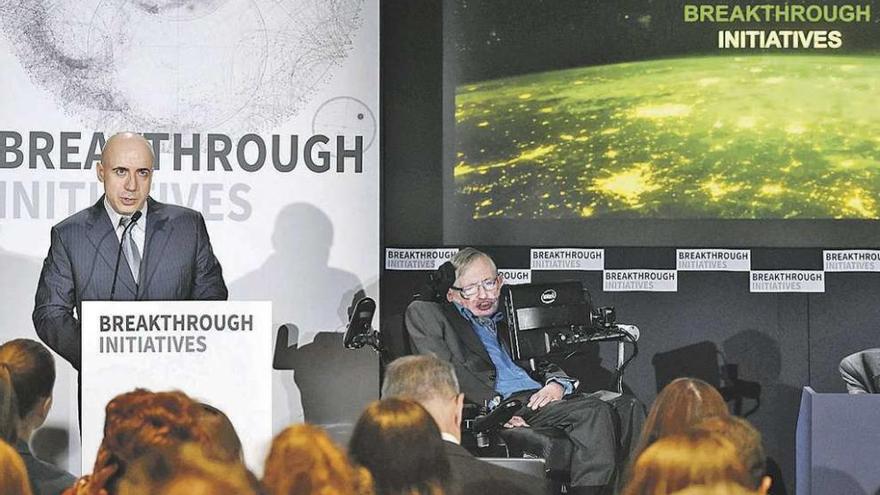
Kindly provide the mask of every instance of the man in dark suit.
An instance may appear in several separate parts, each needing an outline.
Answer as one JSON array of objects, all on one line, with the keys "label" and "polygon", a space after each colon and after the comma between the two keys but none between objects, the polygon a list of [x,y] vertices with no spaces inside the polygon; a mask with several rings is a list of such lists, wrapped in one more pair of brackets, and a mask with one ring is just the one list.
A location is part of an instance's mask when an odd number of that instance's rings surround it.
[{"label": "man in dark suit", "polygon": [[[43,265],[36,293],[33,320],[37,333],[44,342],[79,370],[81,354],[80,319],[83,300],[225,300],[228,295],[220,264],[213,253],[203,217],[195,210],[160,203],[149,197],[153,172],[154,155],[149,144],[141,135],[126,132],[113,135],[104,146],[100,162],[96,168],[98,180],[103,183],[105,193],[96,204],[69,217],[52,228],[50,248]],[[121,246],[124,255],[116,263]]]},{"label": "man in dark suit", "polygon": [[848,393],[852,394],[871,393],[880,393],[880,348],[875,348],[857,352],[846,357],[839,363],[839,371],[846,385]]},{"label": "man in dark suit", "polygon": [[445,441],[444,445],[451,469],[453,493],[461,495],[490,495],[494,494],[531,495],[547,494],[548,488],[544,480],[482,461],[472,455],[460,445],[461,439],[460,428],[464,395],[460,393],[457,379],[452,365],[433,356],[404,356],[391,363],[386,369],[382,390],[382,398],[396,397],[413,400],[419,403],[431,414],[438,426]]},{"label": "man in dark suit", "polygon": [[418,301],[411,303],[406,312],[405,318],[413,349],[420,354],[432,353],[441,359],[453,364],[466,399],[479,404],[498,395],[504,399],[519,398],[526,404],[506,427],[553,426],[564,430],[573,444],[571,471],[572,491],[581,494],[604,493],[611,489],[616,472],[618,435],[612,406],[596,398],[575,392],[578,382],[553,363],[540,362],[532,373],[512,360],[510,352],[497,338],[497,326],[503,323],[503,313],[499,311],[499,298],[502,281],[492,259],[486,254],[472,248],[464,248],[452,259],[455,281],[445,294],[449,304]]}]

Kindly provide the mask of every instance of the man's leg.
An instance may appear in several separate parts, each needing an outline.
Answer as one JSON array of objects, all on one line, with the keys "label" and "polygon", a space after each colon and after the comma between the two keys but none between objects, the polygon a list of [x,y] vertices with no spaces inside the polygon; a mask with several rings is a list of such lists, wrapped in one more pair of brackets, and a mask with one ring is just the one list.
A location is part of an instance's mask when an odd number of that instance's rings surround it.
[{"label": "man's leg", "polygon": [[574,446],[571,462],[571,483],[573,487],[604,486],[613,482],[616,469],[617,436],[612,407],[603,401],[576,393],[567,399],[553,402],[536,411],[524,408],[520,415],[532,426],[551,426],[561,429],[567,433]]},{"label": "man's leg", "polygon": [[612,407],[616,416],[616,420],[619,424],[617,429],[618,433],[618,452],[619,466],[622,468],[627,465],[632,461],[631,457],[638,443],[646,418],[646,412],[645,407],[638,399],[631,395],[625,394],[607,401]]}]

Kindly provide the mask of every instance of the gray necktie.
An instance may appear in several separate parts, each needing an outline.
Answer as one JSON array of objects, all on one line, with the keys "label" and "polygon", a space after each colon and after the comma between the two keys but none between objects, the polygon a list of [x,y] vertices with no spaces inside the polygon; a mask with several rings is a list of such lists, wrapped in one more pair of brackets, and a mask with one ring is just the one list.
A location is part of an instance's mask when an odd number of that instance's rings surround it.
[{"label": "gray necktie", "polygon": [[[141,256],[137,246],[132,236],[132,232],[135,227],[133,226],[124,236],[121,241],[123,250],[131,272],[136,284],[138,283],[139,275],[139,269],[141,261]],[[120,217],[120,225],[123,229],[128,226],[131,220],[131,217]]]}]

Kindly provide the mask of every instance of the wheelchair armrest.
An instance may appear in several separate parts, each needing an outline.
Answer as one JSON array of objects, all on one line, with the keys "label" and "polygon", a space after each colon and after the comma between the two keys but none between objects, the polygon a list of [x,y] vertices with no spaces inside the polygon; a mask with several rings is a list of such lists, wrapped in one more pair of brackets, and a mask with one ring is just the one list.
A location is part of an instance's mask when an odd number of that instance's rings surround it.
[{"label": "wheelchair armrest", "polygon": [[462,417],[463,420],[472,420],[479,416],[481,407],[475,403],[470,402],[466,402],[463,404]]},{"label": "wheelchair armrest", "polygon": [[511,419],[522,406],[522,401],[515,399],[510,399],[500,404],[489,413],[484,416],[478,417],[474,420],[472,427],[473,431],[479,433],[492,431],[500,428]]}]

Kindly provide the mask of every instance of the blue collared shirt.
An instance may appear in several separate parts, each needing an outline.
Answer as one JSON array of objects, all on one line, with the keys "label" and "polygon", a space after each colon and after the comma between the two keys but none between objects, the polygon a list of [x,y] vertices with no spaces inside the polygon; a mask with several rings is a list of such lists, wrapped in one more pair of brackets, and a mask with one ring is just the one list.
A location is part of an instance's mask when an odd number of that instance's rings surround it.
[{"label": "blue collared shirt", "polygon": [[[461,315],[468,321],[485,348],[496,370],[495,391],[505,399],[518,392],[529,390],[540,389],[542,385],[530,377],[527,372],[513,361],[508,352],[500,343],[497,336],[497,323],[504,319],[503,313],[499,312],[488,318],[478,318],[468,309],[458,304],[454,303]],[[565,396],[573,392],[573,384],[566,380],[550,379],[563,386]]]}]

